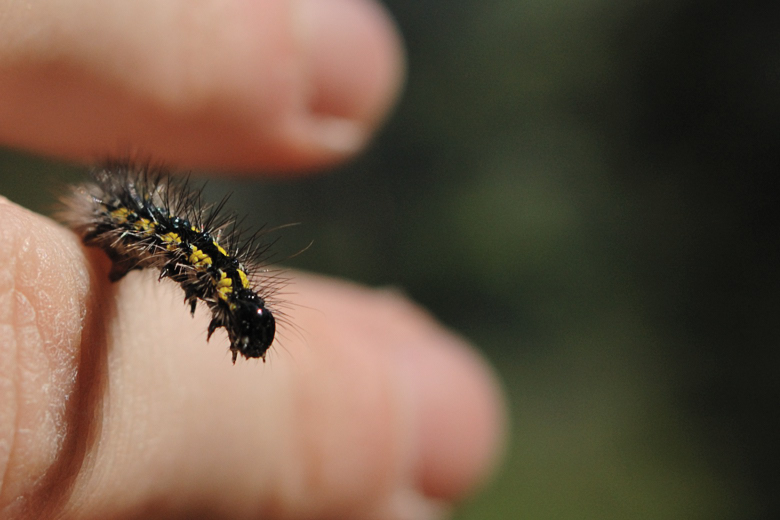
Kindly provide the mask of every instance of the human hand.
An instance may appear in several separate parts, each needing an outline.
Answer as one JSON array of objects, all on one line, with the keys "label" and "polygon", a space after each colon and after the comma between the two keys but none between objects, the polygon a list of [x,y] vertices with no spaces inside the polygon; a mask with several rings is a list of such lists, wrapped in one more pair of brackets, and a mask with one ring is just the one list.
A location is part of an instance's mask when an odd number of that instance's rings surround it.
[{"label": "human hand", "polygon": [[[495,381],[474,352],[395,293],[362,289],[342,282],[293,273],[290,319],[303,333],[288,332],[265,363],[241,361],[233,366],[218,334],[206,345],[208,317],[202,308],[192,320],[173,284],[155,282],[151,273],[133,272],[116,285],[107,283],[108,262],[100,251],[84,249],[73,233],[6,201],[0,205],[0,518],[429,518],[484,479],[500,442],[502,409]],[[246,170],[253,167],[308,168],[344,158],[361,147],[391,104],[402,78],[400,44],[384,13],[366,0],[259,1],[254,3],[116,2],[82,0],[75,2],[0,2],[0,141],[54,156],[83,160],[153,150],[155,159],[178,165]]]}]

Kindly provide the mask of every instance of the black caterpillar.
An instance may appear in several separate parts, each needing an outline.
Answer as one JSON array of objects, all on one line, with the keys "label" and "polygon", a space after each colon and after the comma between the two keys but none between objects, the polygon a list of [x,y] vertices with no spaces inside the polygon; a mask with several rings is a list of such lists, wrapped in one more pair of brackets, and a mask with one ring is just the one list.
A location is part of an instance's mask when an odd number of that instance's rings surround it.
[{"label": "black caterpillar", "polygon": [[181,285],[193,316],[199,299],[212,311],[212,319],[208,327],[208,340],[217,328],[224,327],[229,337],[233,364],[239,353],[246,358],[264,358],[275,337],[275,317],[266,305],[268,286],[259,291],[250,281],[261,270],[253,261],[260,249],[252,238],[241,243],[234,216],[221,214],[225,201],[215,206],[206,206],[202,203],[199,190],[191,189],[187,179],[174,178],[161,169],[125,164],[110,164],[92,171],[93,183],[74,187],[71,194],[63,199],[62,219],[79,234],[86,245],[102,248],[113,262],[109,278],[115,282],[134,269],[156,268],[160,270],[160,279],[167,278]]}]

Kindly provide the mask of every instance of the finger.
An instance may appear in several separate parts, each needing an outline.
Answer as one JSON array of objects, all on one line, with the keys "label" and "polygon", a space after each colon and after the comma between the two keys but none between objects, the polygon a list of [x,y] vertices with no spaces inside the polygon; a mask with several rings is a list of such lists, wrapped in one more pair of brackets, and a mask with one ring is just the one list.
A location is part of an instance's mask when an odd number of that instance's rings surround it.
[{"label": "finger", "polygon": [[[0,197],[0,345],[0,518],[35,518],[44,503],[58,502],[67,487],[68,476],[75,474],[84,450],[82,429],[88,425],[77,416],[90,413],[88,394],[94,393],[90,352],[81,349],[81,343],[92,342],[88,331],[98,330],[99,324],[92,320],[88,295],[97,293],[80,248],[73,234],[36,215],[14,205]],[[44,494],[36,501],[29,498],[39,492]]]},{"label": "finger", "polygon": [[402,78],[402,63],[399,37],[384,11],[371,0],[263,0],[255,2],[223,2],[212,0],[194,3],[183,0],[123,2],[84,0],[63,3],[50,0],[32,4],[10,3],[0,21],[0,134],[1,142],[47,154],[91,162],[109,156],[141,155],[179,166],[218,166],[222,168],[306,168],[342,159],[362,147],[394,100]]},{"label": "finger", "polygon": [[[85,385],[59,429],[49,428],[47,437],[71,439],[76,431],[87,441],[80,460],[55,464],[61,479],[49,479],[43,487],[32,484],[52,470],[41,462],[35,473],[19,462],[14,443],[10,468],[16,472],[15,493],[38,505],[43,497],[61,497],[54,512],[70,518],[117,518],[195,515],[236,518],[428,518],[477,484],[489,468],[501,436],[501,408],[494,380],[473,353],[400,297],[298,275],[286,298],[296,305],[287,312],[297,328],[284,327],[267,363],[241,360],[233,367],[224,337],[216,333],[209,345],[204,341],[209,313],[198,309],[194,322],[181,302],[182,296],[173,283],[157,283],[152,273],[136,272],[104,290],[117,292],[93,305],[87,295],[96,292],[77,262],[64,262],[65,269],[81,273],[66,297],[89,318],[81,336],[57,335],[65,351],[91,354],[92,364],[105,369],[106,378],[101,384],[97,369],[91,371],[93,384]],[[72,236],[49,233],[50,223],[31,216],[17,228],[24,230],[11,244],[21,243],[31,235],[53,237],[71,252],[59,256],[78,258],[80,249]],[[49,328],[51,305],[39,310],[39,327]],[[64,394],[53,391],[41,400],[64,406]],[[28,442],[27,453],[37,451],[40,440]],[[56,452],[44,460],[59,460],[64,454]],[[4,505],[13,497],[3,488]],[[75,279],[71,274],[60,273],[58,279]],[[61,269],[54,262],[46,270]]]}]

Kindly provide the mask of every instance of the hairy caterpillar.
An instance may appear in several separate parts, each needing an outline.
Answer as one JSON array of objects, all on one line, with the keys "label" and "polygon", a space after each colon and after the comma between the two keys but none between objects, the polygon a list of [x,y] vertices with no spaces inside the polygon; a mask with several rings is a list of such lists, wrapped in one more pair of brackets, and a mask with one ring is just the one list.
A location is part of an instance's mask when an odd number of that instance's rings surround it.
[{"label": "hairy caterpillar", "polygon": [[187,180],[172,177],[164,170],[125,163],[113,163],[92,171],[93,182],[75,187],[63,200],[62,220],[78,233],[86,245],[103,249],[113,263],[109,278],[116,282],[131,270],[153,268],[160,269],[159,279],[167,278],[181,285],[193,316],[199,299],[207,305],[213,315],[208,330],[208,340],[217,328],[224,327],[230,340],[233,364],[239,353],[246,358],[264,358],[275,336],[275,317],[265,304],[272,286],[257,289],[250,280],[262,270],[253,261],[257,254],[265,251],[255,243],[255,235],[242,242],[233,216],[222,213],[225,200],[214,206],[203,205],[199,190],[192,189]]}]

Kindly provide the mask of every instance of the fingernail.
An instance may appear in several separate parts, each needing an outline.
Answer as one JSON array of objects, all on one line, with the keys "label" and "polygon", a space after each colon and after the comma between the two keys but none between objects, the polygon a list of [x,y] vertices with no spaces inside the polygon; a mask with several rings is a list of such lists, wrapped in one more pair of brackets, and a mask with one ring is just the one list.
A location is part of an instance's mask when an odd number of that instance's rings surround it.
[{"label": "fingernail", "polygon": [[365,143],[368,137],[367,129],[356,121],[335,117],[323,117],[315,115],[303,123],[303,132],[318,146],[339,155],[345,155],[357,152]]},{"label": "fingernail", "polygon": [[311,139],[336,152],[352,152],[363,145],[377,121],[382,118],[394,101],[403,75],[400,39],[387,13],[375,3],[367,0],[298,0],[295,5],[299,39],[304,57],[304,75],[308,85],[305,102],[310,121],[306,130],[311,133]]},{"label": "fingernail", "polygon": [[450,517],[451,506],[444,501],[432,499],[423,495],[416,490],[402,489],[391,496],[384,508],[380,508],[374,516],[379,519],[389,518],[407,520],[441,520]]}]

